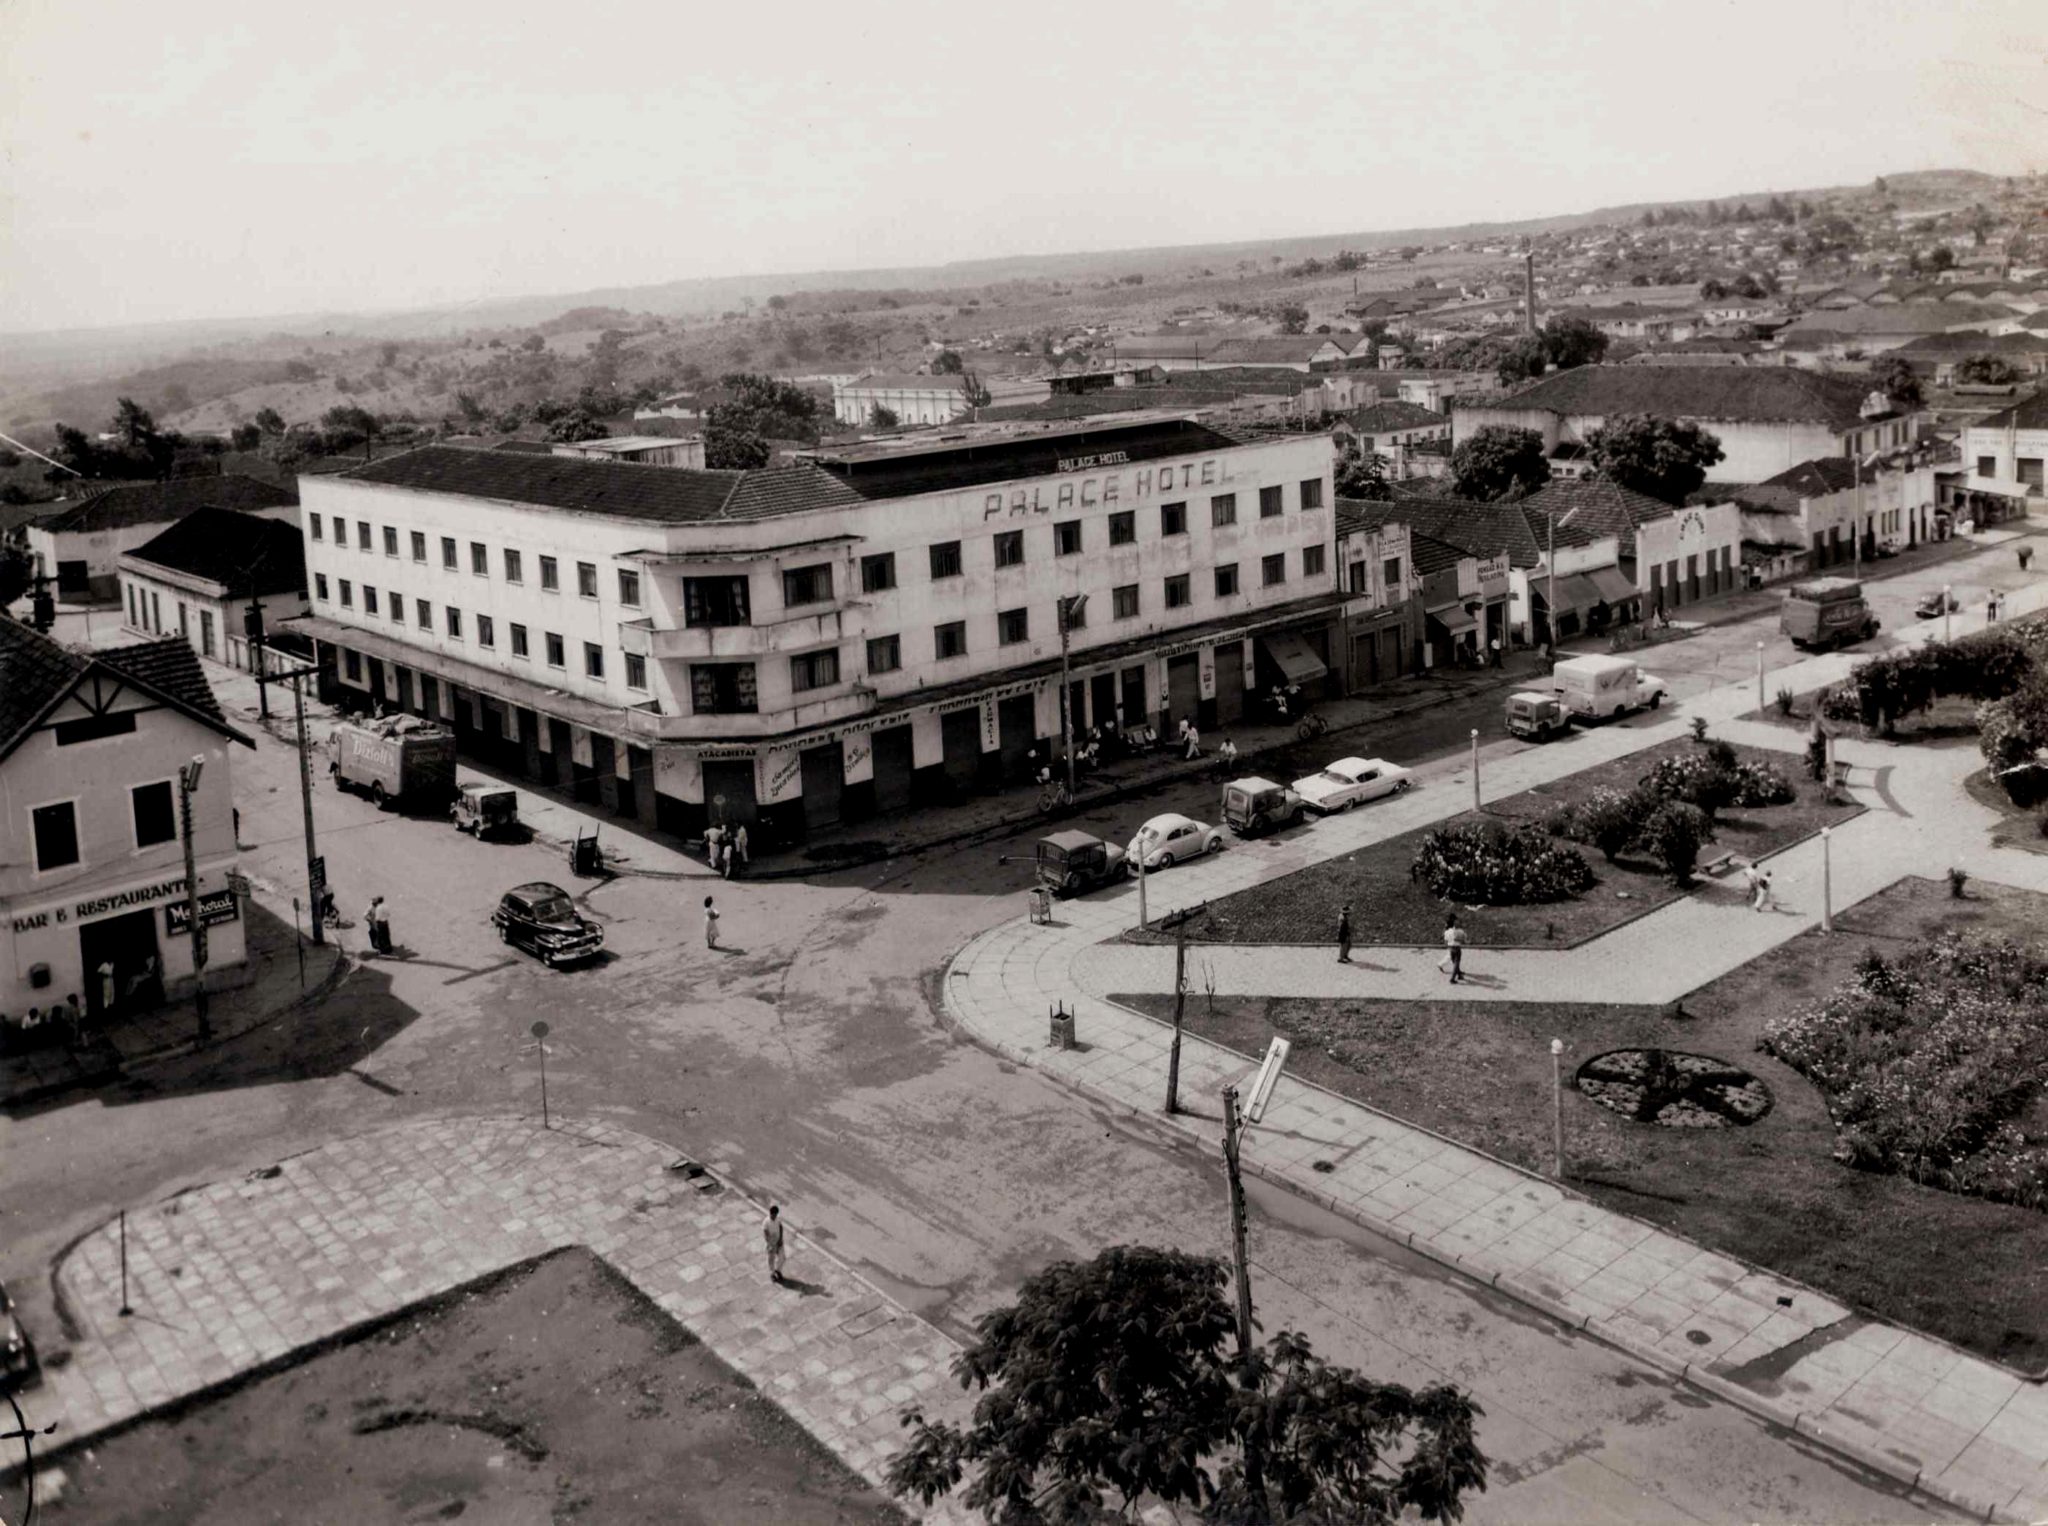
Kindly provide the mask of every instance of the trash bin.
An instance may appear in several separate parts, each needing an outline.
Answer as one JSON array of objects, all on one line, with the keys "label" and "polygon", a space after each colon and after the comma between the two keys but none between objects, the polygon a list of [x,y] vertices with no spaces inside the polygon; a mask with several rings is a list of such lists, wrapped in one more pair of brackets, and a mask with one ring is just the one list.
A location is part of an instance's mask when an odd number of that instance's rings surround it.
[{"label": "trash bin", "polygon": [[1049,924],[1051,920],[1051,891],[1042,885],[1033,888],[1030,893],[1030,920],[1035,924]]},{"label": "trash bin", "polygon": [[1078,1047],[1075,1030],[1075,1019],[1073,1014],[1065,1009],[1063,1004],[1057,1004],[1050,1015],[1050,1045],[1056,1049],[1072,1050]]}]

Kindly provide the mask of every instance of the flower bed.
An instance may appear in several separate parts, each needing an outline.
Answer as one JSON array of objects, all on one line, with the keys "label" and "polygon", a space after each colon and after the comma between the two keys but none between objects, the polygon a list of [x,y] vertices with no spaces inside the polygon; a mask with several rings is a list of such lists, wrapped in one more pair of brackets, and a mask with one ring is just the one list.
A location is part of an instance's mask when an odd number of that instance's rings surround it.
[{"label": "flower bed", "polygon": [[1592,887],[1597,877],[1579,852],[1556,843],[1531,823],[1473,820],[1457,822],[1427,835],[1410,866],[1410,876],[1441,899],[1493,907],[1561,901]]}]

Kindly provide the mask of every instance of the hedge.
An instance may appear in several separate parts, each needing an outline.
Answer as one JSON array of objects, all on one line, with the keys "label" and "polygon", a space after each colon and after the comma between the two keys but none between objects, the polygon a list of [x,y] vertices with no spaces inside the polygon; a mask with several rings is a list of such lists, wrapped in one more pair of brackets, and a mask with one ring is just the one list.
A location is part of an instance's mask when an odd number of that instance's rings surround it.
[{"label": "hedge", "polygon": [[1423,841],[1411,865],[1410,876],[1440,898],[1472,905],[1509,905],[1561,901],[1592,887],[1597,880],[1591,867],[1576,850],[1556,843],[1536,824],[1489,821],[1458,822],[1433,832]]}]

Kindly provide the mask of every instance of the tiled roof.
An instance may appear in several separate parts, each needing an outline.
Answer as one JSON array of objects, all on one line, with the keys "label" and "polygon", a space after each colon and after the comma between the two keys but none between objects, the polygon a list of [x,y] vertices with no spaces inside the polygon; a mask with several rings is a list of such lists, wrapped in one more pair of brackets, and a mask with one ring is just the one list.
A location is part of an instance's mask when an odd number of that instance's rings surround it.
[{"label": "tiled roof", "polygon": [[185,638],[174,636],[96,652],[97,663],[152,690],[197,715],[225,727],[225,719],[193,647]]},{"label": "tiled roof", "polygon": [[1864,336],[1881,335],[1909,335],[1941,332],[1962,322],[1982,322],[1989,309],[1977,304],[1962,310],[1941,305],[1902,304],[1807,313],[1782,331],[1780,338],[1788,344],[1829,334]]},{"label": "tiled roof", "polygon": [[2041,388],[2009,407],[1976,422],[1971,428],[2001,430],[2010,427],[2021,429],[2048,429],[2048,388]]},{"label": "tiled roof", "polygon": [[1439,571],[1455,568],[1459,562],[1475,554],[1471,551],[1442,540],[1435,536],[1411,530],[1409,543],[1411,559],[1416,570],[1426,576]]},{"label": "tiled roof", "polygon": [[127,555],[135,560],[225,585],[231,596],[295,592],[306,587],[303,534],[295,524],[210,508],[200,508]]},{"label": "tiled roof", "polygon": [[1516,505],[1441,497],[1413,496],[1399,501],[1400,517],[1410,525],[1411,535],[1427,535],[1473,555],[1486,556],[1506,552],[1513,567],[1532,567],[1542,560],[1542,545]]},{"label": "tiled roof", "polygon": [[682,522],[747,520],[859,502],[861,496],[830,475],[810,465],[743,471],[696,470],[447,446],[428,446],[357,468],[342,479],[400,488],[498,500],[640,520]]},{"label": "tiled roof", "polygon": [[160,482],[116,484],[72,505],[61,505],[43,527],[55,533],[99,532],[142,524],[172,522],[200,507],[247,510],[294,506],[299,500],[295,489],[275,486],[246,475],[176,478]]},{"label": "tiled roof", "polygon": [[194,650],[186,639],[174,637],[89,653],[72,650],[20,622],[0,617],[0,759],[12,753],[27,735],[94,667],[102,667],[212,726],[234,740],[253,746],[249,739],[227,725]]},{"label": "tiled roof", "polygon": [[1306,364],[1315,353],[1331,342],[1332,336],[1308,334],[1297,336],[1270,336],[1230,339],[1219,342],[1209,354],[1218,365],[1249,364]]},{"label": "tiled roof", "polygon": [[1755,486],[1762,490],[1781,489],[1800,498],[1820,497],[1854,488],[1857,477],[1857,464],[1848,457],[1822,457],[1799,463]]},{"label": "tiled roof", "polygon": [[1376,434],[1450,425],[1449,416],[1396,398],[1355,410],[1346,416],[1347,422],[1359,433]]},{"label": "tiled roof", "polygon": [[1635,528],[1650,520],[1662,518],[1674,512],[1671,505],[1599,477],[1576,481],[1554,481],[1521,501],[1526,512],[1557,516],[1559,536],[1563,538],[1568,528],[1590,529],[1597,535],[1612,534],[1617,537],[1621,555],[1633,555]]},{"label": "tiled roof", "polygon": [[1337,538],[1369,533],[1389,523],[1404,522],[1399,505],[1390,500],[1355,499],[1340,496],[1335,499],[1335,525]]},{"label": "tiled roof", "polygon": [[1508,396],[1475,403],[1475,407],[1506,410],[1539,409],[1566,415],[1603,416],[1645,413],[1673,419],[1759,423],[1817,423],[1842,431],[1858,425],[1869,384],[1864,380],[1780,367],[1674,367],[1602,365],[1581,367],[1550,375]]}]

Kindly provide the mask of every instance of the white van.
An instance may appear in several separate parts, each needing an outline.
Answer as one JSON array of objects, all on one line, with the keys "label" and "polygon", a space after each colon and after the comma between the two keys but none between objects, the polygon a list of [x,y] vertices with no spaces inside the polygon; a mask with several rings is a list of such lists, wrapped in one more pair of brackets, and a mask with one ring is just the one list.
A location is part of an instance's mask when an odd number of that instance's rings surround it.
[{"label": "white van", "polygon": [[1643,672],[1633,660],[1624,657],[1591,655],[1559,661],[1552,672],[1552,688],[1565,708],[1575,717],[1606,719],[1637,709],[1657,709],[1667,689],[1662,681]]}]

